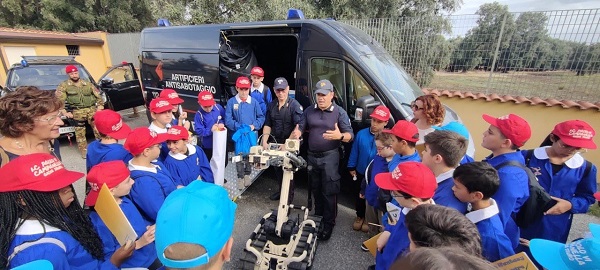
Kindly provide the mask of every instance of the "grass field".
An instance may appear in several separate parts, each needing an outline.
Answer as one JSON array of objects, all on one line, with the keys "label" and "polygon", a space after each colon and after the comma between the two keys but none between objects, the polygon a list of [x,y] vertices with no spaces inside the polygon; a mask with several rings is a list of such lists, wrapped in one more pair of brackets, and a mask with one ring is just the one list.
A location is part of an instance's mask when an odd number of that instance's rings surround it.
[{"label": "grass field", "polygon": [[564,71],[532,72],[511,72],[507,73],[495,72],[492,77],[491,83],[488,83],[490,74],[489,72],[481,71],[472,71],[467,73],[436,72],[431,84],[426,87],[429,88],[447,90],[466,91],[504,95],[523,96],[527,97],[554,98],[560,100],[564,99],[578,101],[600,102],[600,74],[577,76],[574,72]]}]

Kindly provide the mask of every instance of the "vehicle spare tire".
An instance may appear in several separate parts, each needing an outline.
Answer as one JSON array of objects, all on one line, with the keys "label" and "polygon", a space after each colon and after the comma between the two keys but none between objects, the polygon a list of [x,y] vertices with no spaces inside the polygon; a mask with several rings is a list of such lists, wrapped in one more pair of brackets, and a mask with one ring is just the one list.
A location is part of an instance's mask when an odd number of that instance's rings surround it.
[{"label": "vehicle spare tire", "polygon": [[[234,87],[236,81],[239,76],[249,76],[251,68],[257,65],[257,61],[250,44],[239,40],[230,40],[227,44],[222,41],[219,51],[220,67],[219,69],[221,81],[226,88]],[[229,93],[233,95],[236,93]]]}]

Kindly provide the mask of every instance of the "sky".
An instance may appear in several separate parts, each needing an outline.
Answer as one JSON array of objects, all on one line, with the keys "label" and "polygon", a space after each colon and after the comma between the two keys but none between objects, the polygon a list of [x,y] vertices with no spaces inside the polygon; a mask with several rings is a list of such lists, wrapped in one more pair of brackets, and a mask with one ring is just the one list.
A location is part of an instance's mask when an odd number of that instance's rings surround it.
[{"label": "sky", "polygon": [[[510,11],[513,12],[537,11],[560,10],[581,9],[600,8],[600,0],[500,0],[496,2],[504,5],[508,5]],[[479,6],[485,3],[490,3],[495,2],[492,0],[463,0],[463,3],[460,9],[453,14],[457,15],[468,14],[473,14],[478,10]]]}]

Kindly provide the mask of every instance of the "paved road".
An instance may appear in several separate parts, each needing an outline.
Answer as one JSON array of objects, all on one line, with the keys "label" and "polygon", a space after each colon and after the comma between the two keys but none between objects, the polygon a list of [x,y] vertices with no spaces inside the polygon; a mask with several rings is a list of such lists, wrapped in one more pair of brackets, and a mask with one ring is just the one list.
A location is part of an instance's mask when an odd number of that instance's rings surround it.
[{"label": "paved road", "polygon": [[[319,242],[313,269],[345,270],[350,269],[365,269],[375,261],[369,253],[360,251],[360,244],[367,239],[366,234],[359,232],[353,231],[351,227],[355,214],[351,207],[352,203],[348,196],[340,196],[339,209],[336,227],[330,240],[323,242]],[[243,254],[243,250],[246,241],[262,216],[277,206],[276,202],[270,201],[268,197],[278,185],[269,173],[264,173],[237,201],[238,207],[234,235],[234,243],[232,260],[225,265],[225,269],[240,269],[239,260]],[[63,161],[68,169],[85,172],[85,160],[80,159],[74,138],[71,145],[67,139],[61,139],[61,150]],[[600,223],[600,218],[587,215],[576,215],[570,237],[572,239],[583,236],[587,230],[587,225],[591,222]],[[294,204],[306,205],[306,179],[297,179],[297,187]],[[149,125],[144,112],[141,117],[132,119],[126,117],[132,112],[128,110],[122,112],[124,119],[132,128]],[[84,198],[84,179],[75,182],[75,188],[81,204]]]}]

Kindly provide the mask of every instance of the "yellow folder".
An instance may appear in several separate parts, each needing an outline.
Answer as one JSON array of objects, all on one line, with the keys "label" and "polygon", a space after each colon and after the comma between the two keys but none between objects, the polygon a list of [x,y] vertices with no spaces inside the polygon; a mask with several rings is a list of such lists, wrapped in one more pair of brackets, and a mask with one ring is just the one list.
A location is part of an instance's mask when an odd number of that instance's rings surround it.
[{"label": "yellow folder", "polygon": [[538,269],[524,251],[516,254],[494,262],[492,263],[502,270],[522,269],[533,270],[538,270]]},{"label": "yellow folder", "polygon": [[369,251],[374,257],[376,256],[377,248],[377,240],[381,234],[382,233],[378,233],[378,234],[367,240],[362,243],[367,247]]},{"label": "yellow folder", "polygon": [[138,236],[126,217],[105,183],[102,187],[100,190],[98,198],[94,208],[95,210],[108,228],[113,234],[122,247],[128,241],[135,241]]}]

